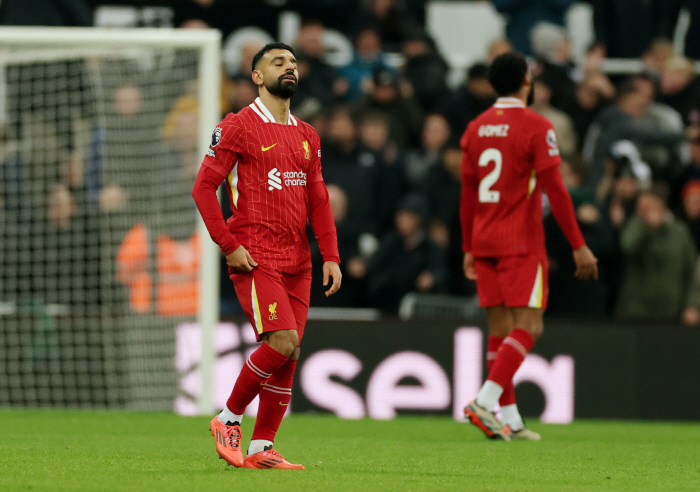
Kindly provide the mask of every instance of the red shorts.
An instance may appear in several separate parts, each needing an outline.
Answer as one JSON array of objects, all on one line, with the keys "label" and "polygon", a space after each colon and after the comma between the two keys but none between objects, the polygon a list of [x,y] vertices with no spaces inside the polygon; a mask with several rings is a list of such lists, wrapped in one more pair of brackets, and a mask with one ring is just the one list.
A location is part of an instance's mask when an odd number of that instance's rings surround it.
[{"label": "red shorts", "polygon": [[548,257],[544,254],[532,255],[475,258],[475,270],[477,277],[477,291],[481,307],[489,307],[503,304],[507,307],[528,307],[546,309],[548,296]]},{"label": "red shorts", "polygon": [[270,267],[260,264],[248,273],[239,273],[233,272],[229,268],[229,276],[233,282],[238,299],[247,317],[256,331],[257,341],[261,340],[262,334],[275,331],[293,329],[298,331],[300,343],[303,336],[309,308],[311,280],[310,276],[293,275],[284,273]]}]

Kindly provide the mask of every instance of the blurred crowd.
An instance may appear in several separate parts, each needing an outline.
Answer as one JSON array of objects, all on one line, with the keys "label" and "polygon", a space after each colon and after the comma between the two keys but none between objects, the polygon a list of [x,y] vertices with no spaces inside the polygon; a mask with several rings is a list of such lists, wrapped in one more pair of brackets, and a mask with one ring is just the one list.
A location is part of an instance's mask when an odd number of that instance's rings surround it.
[{"label": "blurred crowd", "polygon": [[[344,287],[328,300],[319,282],[312,284],[312,306],[372,307],[395,314],[404,295],[411,292],[474,296],[475,285],[463,277],[459,213],[461,149],[458,142],[468,123],[496,100],[487,78],[489,62],[497,55],[515,48],[529,57],[535,82],[532,109],[552,120],[559,139],[564,180],[570,192],[585,239],[600,261],[601,280],[591,283],[576,282],[570,248],[545,205],[545,225],[550,263],[550,315],[566,317],[669,321],[700,325],[700,82],[695,65],[700,58],[700,2],[693,0],[593,0],[595,39],[580,62],[573,61],[570,35],[563,23],[572,0],[522,2],[491,0],[495,8],[506,16],[506,37],[492,40],[482,60],[468,67],[459,86],[448,84],[450,67],[424,28],[424,2],[407,0],[329,0],[313,2],[281,2],[303,14],[293,47],[299,63],[299,88],[292,100],[292,113],[315,126],[322,140],[324,174],[337,227]],[[250,78],[252,56],[273,37],[274,29],[261,23],[239,39],[224,61],[221,115],[239,110],[254,100],[258,93]],[[233,7],[222,0],[189,0],[186,8],[176,11],[179,26],[186,28],[218,27],[233,15]],[[187,93],[174,102],[162,134],[175,143],[185,141],[188,116],[198,104]],[[628,75],[603,71],[605,61],[611,58],[637,59],[643,68]],[[687,9],[691,19],[682,53],[676,51],[672,41],[681,8]],[[224,276],[221,289],[225,307],[234,304],[235,293]],[[353,51],[347,57],[338,52],[338,35],[349,41]],[[311,244],[317,279],[322,261],[316,246]],[[120,195],[114,190],[102,200],[120,201]],[[352,15],[338,16],[340,6]]]}]

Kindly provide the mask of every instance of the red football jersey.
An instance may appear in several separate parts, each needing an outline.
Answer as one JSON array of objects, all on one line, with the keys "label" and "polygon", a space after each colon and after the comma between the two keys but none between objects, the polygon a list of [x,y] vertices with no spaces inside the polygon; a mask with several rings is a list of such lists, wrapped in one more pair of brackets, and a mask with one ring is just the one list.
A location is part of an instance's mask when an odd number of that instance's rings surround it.
[{"label": "red football jersey", "polygon": [[549,120],[529,109],[518,98],[499,98],[495,104],[469,124],[461,140],[463,152],[462,171],[464,176],[475,175],[478,186],[471,240],[471,253],[477,257],[488,257],[533,254],[545,251],[542,205],[542,190],[537,178],[537,174],[552,166],[558,166],[561,162],[556,135]]},{"label": "red football jersey", "polygon": [[289,125],[277,124],[272,115],[259,98],[236,114],[230,113],[215,129],[210,147],[202,164],[227,177],[226,182],[233,215],[228,221],[229,229],[257,262],[269,265],[285,273],[310,275],[311,263],[306,227],[308,214],[307,183],[322,181],[320,139],[312,126],[289,115]]}]

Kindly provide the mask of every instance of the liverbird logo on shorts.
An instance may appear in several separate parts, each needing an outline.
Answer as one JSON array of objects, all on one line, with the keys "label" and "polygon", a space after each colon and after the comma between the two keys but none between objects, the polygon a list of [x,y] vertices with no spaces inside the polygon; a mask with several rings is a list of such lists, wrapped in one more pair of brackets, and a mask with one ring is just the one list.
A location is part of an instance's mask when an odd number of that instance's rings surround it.
[{"label": "liverbird logo on shorts", "polygon": [[269,305],[269,320],[273,320],[278,319],[276,314],[277,302],[275,302]]},{"label": "liverbird logo on shorts", "polygon": [[310,146],[308,142],[309,141],[304,141],[303,144],[302,144],[305,151],[305,159],[309,160],[310,158]]}]

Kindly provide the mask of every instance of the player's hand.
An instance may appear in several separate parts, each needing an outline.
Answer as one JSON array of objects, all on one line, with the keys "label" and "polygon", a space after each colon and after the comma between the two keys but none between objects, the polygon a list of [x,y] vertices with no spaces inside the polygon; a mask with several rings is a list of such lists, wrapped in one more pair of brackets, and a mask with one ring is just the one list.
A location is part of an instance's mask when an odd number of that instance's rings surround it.
[{"label": "player's hand", "polygon": [[477,277],[474,266],[474,256],[470,253],[464,253],[463,268],[464,274],[467,279],[473,280],[477,280]]},{"label": "player's hand", "polygon": [[258,266],[257,262],[253,259],[247,250],[243,246],[239,246],[238,248],[226,256],[226,262],[235,272],[244,272],[244,273],[252,271],[254,267]]},{"label": "player's hand", "polygon": [[329,282],[329,277],[332,278],[332,283],[329,289],[325,292],[326,298],[332,295],[338,291],[341,285],[342,275],[338,264],[332,261],[328,261],[323,264],[323,285],[327,286]]},{"label": "player's hand", "polygon": [[597,267],[598,260],[587,246],[583,246],[573,251],[573,257],[576,267],[575,277],[582,280],[587,280],[591,278],[598,280],[598,265]]}]

